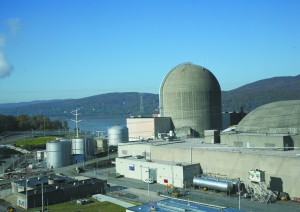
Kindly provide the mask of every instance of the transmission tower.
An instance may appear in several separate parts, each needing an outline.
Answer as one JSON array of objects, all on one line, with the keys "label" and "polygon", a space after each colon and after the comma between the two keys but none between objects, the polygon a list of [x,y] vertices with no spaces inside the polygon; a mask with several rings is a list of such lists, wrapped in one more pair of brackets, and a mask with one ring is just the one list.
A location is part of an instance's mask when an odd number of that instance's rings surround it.
[{"label": "transmission tower", "polygon": [[144,93],[139,93],[140,99],[140,114],[143,114],[144,112],[143,98]]},{"label": "transmission tower", "polygon": [[81,109],[79,109],[78,108],[73,110],[72,109],[71,114],[73,114],[75,116],[75,120],[71,119],[71,121],[75,122],[76,132],[77,137],[79,137],[79,132],[78,123],[82,121],[83,120],[78,120],[78,115],[81,115],[77,112]]}]

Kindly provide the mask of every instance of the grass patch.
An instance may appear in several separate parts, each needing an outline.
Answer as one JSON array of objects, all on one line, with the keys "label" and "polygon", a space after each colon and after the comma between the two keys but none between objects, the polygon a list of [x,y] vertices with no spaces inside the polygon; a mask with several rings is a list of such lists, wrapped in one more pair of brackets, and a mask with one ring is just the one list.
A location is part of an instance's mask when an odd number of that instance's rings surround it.
[{"label": "grass patch", "polygon": [[16,142],[16,146],[20,147],[21,146],[32,146],[44,144],[48,141],[53,140],[55,140],[56,136],[43,136],[45,137],[41,137],[29,138],[23,139]]},{"label": "grass patch", "polygon": [[[92,198],[88,198],[91,202],[84,205],[77,205],[75,200],[67,202],[54,205],[46,206],[49,212],[59,212],[63,211],[70,212],[96,212],[100,211],[111,212],[125,212],[126,208],[120,206],[109,202],[100,202]],[[33,208],[28,211],[38,211],[42,208],[41,207],[37,208]]]}]

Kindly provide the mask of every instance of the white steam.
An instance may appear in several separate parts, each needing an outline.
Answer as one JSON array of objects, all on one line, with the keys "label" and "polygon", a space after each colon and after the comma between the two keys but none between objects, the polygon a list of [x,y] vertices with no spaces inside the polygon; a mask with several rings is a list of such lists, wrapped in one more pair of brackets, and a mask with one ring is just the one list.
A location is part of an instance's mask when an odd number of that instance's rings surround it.
[{"label": "white steam", "polygon": [[[2,79],[9,76],[13,70],[13,65],[12,65],[7,61],[5,53],[0,49],[0,79]],[[19,18],[10,18],[5,21],[5,23],[8,27],[12,35],[15,36],[19,31],[21,27],[20,20]],[[6,37],[5,35],[0,33],[0,48],[3,48],[6,44]]]},{"label": "white steam", "polygon": [[6,59],[5,54],[2,52],[0,52],[0,78],[4,78],[8,76],[9,76],[13,69],[13,66],[11,64],[10,65]]}]

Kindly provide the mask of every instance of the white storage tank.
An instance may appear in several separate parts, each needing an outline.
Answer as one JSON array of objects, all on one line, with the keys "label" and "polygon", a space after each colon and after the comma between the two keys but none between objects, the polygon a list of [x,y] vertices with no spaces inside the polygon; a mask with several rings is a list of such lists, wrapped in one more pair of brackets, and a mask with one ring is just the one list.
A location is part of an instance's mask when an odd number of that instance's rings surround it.
[{"label": "white storage tank", "polygon": [[67,166],[71,164],[71,142],[68,140],[58,140],[54,141],[51,141],[46,143],[47,161],[47,168],[51,169],[52,168],[57,168]]},{"label": "white storage tank", "polygon": [[75,137],[77,138],[72,138],[72,154],[77,155],[84,155],[85,158],[92,156],[94,156],[94,153],[96,146],[95,140],[92,138],[83,138]]},{"label": "white storage tank", "polygon": [[120,143],[128,142],[128,128],[124,126],[114,126],[108,129],[109,146],[117,146],[119,142]]}]

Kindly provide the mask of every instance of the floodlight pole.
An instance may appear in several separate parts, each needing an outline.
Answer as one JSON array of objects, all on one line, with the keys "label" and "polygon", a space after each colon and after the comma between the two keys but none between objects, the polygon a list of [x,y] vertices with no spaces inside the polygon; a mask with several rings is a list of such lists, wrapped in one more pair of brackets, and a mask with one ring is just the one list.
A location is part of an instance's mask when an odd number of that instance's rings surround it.
[{"label": "floodlight pole", "polygon": [[28,184],[28,180],[27,177],[25,181],[26,183],[26,210],[28,210],[28,187],[27,189]]},{"label": "floodlight pole", "polygon": [[148,166],[148,201],[150,205],[150,170]]},{"label": "floodlight pole", "polygon": [[43,185],[43,181],[42,184],[42,188],[41,186],[42,192],[42,212],[44,212],[44,198]]}]

